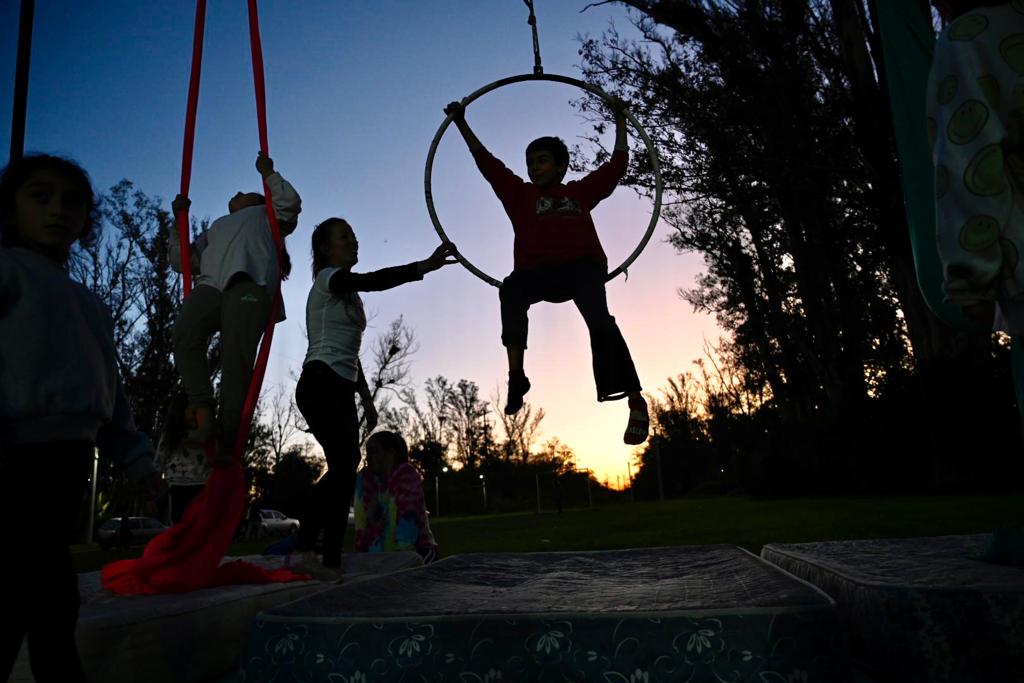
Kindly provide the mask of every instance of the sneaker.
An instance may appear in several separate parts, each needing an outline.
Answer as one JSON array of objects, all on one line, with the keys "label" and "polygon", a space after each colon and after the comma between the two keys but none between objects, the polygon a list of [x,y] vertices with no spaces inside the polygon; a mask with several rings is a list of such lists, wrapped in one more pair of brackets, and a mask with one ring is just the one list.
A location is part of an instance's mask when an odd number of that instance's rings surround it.
[{"label": "sneaker", "polygon": [[503,412],[507,415],[512,415],[518,412],[524,405],[523,397],[529,391],[531,387],[529,379],[522,372],[516,373],[509,373],[507,402]]}]

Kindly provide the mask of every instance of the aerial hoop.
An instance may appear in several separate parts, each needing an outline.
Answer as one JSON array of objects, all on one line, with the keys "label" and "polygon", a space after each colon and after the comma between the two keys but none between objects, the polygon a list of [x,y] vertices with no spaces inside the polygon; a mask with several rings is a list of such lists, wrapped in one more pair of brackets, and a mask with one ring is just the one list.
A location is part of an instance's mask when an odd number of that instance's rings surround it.
[{"label": "aerial hoop", "polygon": [[[609,273],[606,280],[610,280],[627,270],[645,248],[652,236],[660,215],[662,188],[662,182],[658,157],[654,144],[640,123],[628,110],[624,110],[625,117],[643,141],[647,150],[655,181],[654,206],[649,224],[645,233],[638,245],[623,263]],[[589,92],[601,98],[608,103],[612,101],[610,96],[598,87],[570,77],[550,74],[534,73],[507,77],[489,84],[477,90],[462,100],[461,104],[465,107],[483,95],[504,86],[516,83],[530,81],[548,81],[564,83]],[[451,242],[439,220],[433,202],[431,180],[433,161],[439,143],[452,120],[450,114],[442,122],[433,139],[427,156],[424,181],[426,202],[431,221],[443,244]],[[465,268],[482,280],[496,287],[500,287],[501,281],[485,273],[470,262],[460,251],[454,255]]]}]

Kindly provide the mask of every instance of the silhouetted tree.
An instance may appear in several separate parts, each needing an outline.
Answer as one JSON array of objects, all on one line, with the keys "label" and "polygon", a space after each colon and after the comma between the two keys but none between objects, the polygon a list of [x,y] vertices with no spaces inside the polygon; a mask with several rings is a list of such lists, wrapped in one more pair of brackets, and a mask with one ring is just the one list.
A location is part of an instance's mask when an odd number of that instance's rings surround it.
[{"label": "silhouetted tree", "polygon": [[436,477],[447,464],[442,444],[434,441],[421,441],[411,445],[409,455],[411,461],[417,466],[424,478]]},{"label": "silhouetted tree", "polygon": [[269,507],[273,507],[293,516],[299,513],[312,491],[313,485],[322,474],[324,465],[322,458],[315,457],[309,451],[309,445],[304,443],[288,446],[272,473],[263,469],[256,473],[255,484],[261,491],[260,499]]},{"label": "silhouetted tree", "polygon": [[168,229],[174,222],[158,199],[146,195],[127,180],[122,180],[101,197],[102,237],[89,248],[75,247],[69,266],[71,275],[95,293],[110,309],[114,322],[114,336],[122,375],[138,427],[156,440],[166,406],[178,382],[178,376],[173,366],[172,331],[180,305],[181,289],[179,276],[171,270],[167,258]]},{"label": "silhouetted tree", "polygon": [[426,379],[424,386],[424,403],[421,403],[416,393],[411,387],[403,389],[401,393],[402,400],[408,410],[408,431],[407,438],[412,446],[419,444],[439,444],[445,459],[451,439],[451,405],[454,394],[454,388],[448,379],[442,376]]},{"label": "silhouetted tree", "polygon": [[506,399],[499,386],[492,398],[491,403],[502,427],[504,435],[504,439],[499,448],[500,456],[507,460],[515,460],[521,464],[525,464],[529,458],[542,421],[546,415],[544,409],[539,407],[535,409],[529,402],[525,402],[522,408],[513,415],[507,415],[499,407],[504,405]]},{"label": "silhouetted tree", "polygon": [[[158,443],[169,403],[179,384],[172,357],[171,333],[180,303],[180,280],[170,268],[166,257],[167,231],[172,222],[169,213],[161,207],[158,199],[146,195],[127,180],[122,180],[100,197],[101,237],[90,247],[74,246],[69,263],[69,275],[90,289],[109,309],[114,322],[114,339],[121,374],[138,428]],[[98,488],[109,493],[117,489],[121,471],[104,457],[98,467]]]},{"label": "silhouetted tree", "polygon": [[258,422],[263,427],[260,436],[255,442],[255,448],[266,448],[270,457],[269,468],[274,470],[286,451],[297,437],[305,433],[305,426],[294,400],[294,392],[280,384],[273,387],[265,388],[257,407],[258,411],[254,413],[254,427]]},{"label": "silhouetted tree", "polygon": [[[614,28],[581,44],[585,78],[624,100],[658,145],[668,201],[663,216],[674,231],[669,241],[681,252],[699,252],[708,266],[693,288],[679,293],[697,310],[713,314],[729,336],[729,350],[742,390],[766,397],[753,410],[774,412],[784,431],[772,435],[777,454],[798,459],[808,479],[845,480],[850,461],[873,467],[872,455],[886,450],[911,451],[907,472],[973,445],[993,451],[1020,446],[1014,420],[983,435],[965,435],[962,422],[991,421],[1013,398],[997,371],[991,337],[949,329],[929,312],[918,289],[902,203],[880,44],[870,6],[858,0],[616,0],[638,11],[631,15],[642,39],[629,41]],[[644,148],[636,146],[626,183],[649,195],[654,181]],[[739,404],[719,392],[714,440],[726,440]],[[610,118],[598,99],[584,99],[579,105],[601,133]],[[595,163],[608,155],[598,144]]]},{"label": "silhouetted tree", "polygon": [[453,459],[470,470],[476,469],[483,462],[495,456],[495,441],[493,437],[493,424],[490,417],[490,405],[479,397],[479,387],[472,381],[460,379],[449,394],[448,424],[452,437]]},{"label": "silhouetted tree", "polygon": [[[411,357],[418,349],[413,330],[406,325],[401,315],[391,322],[387,330],[375,339],[372,350],[372,362],[363,366],[375,408],[378,412],[380,427],[402,430],[408,419],[401,406],[396,406],[391,402],[396,398],[401,399],[403,391],[410,389],[409,376],[411,364]],[[369,436],[360,404],[361,444]]]}]

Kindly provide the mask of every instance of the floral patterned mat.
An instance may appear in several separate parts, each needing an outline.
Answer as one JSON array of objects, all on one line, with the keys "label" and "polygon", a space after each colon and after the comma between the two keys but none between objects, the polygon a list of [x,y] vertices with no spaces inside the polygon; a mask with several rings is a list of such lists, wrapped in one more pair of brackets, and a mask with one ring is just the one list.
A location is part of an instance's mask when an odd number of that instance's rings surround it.
[{"label": "floral patterned mat", "polygon": [[597,681],[605,683],[688,681],[798,683],[843,681],[847,667],[834,604],[825,594],[734,546],[693,546],[687,547],[582,553],[495,554],[459,555],[420,569],[340,587],[260,614],[251,628],[243,657],[242,681],[365,683],[373,681],[451,681],[462,683],[505,681]]}]

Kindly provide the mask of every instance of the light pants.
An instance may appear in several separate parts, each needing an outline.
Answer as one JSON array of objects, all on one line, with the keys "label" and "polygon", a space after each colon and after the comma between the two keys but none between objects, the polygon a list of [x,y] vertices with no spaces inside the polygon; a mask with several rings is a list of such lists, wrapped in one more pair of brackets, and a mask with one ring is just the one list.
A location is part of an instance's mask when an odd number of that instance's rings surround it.
[{"label": "light pants", "polygon": [[259,342],[269,317],[271,301],[266,288],[247,279],[233,281],[223,292],[211,286],[199,285],[192,290],[182,306],[173,334],[175,362],[182,379],[190,406],[212,408],[215,404],[208,355],[209,340],[214,332],[221,331],[220,363],[222,371],[220,391],[220,419],[222,442],[229,449],[233,448],[241,417],[242,409],[251,379]]}]

